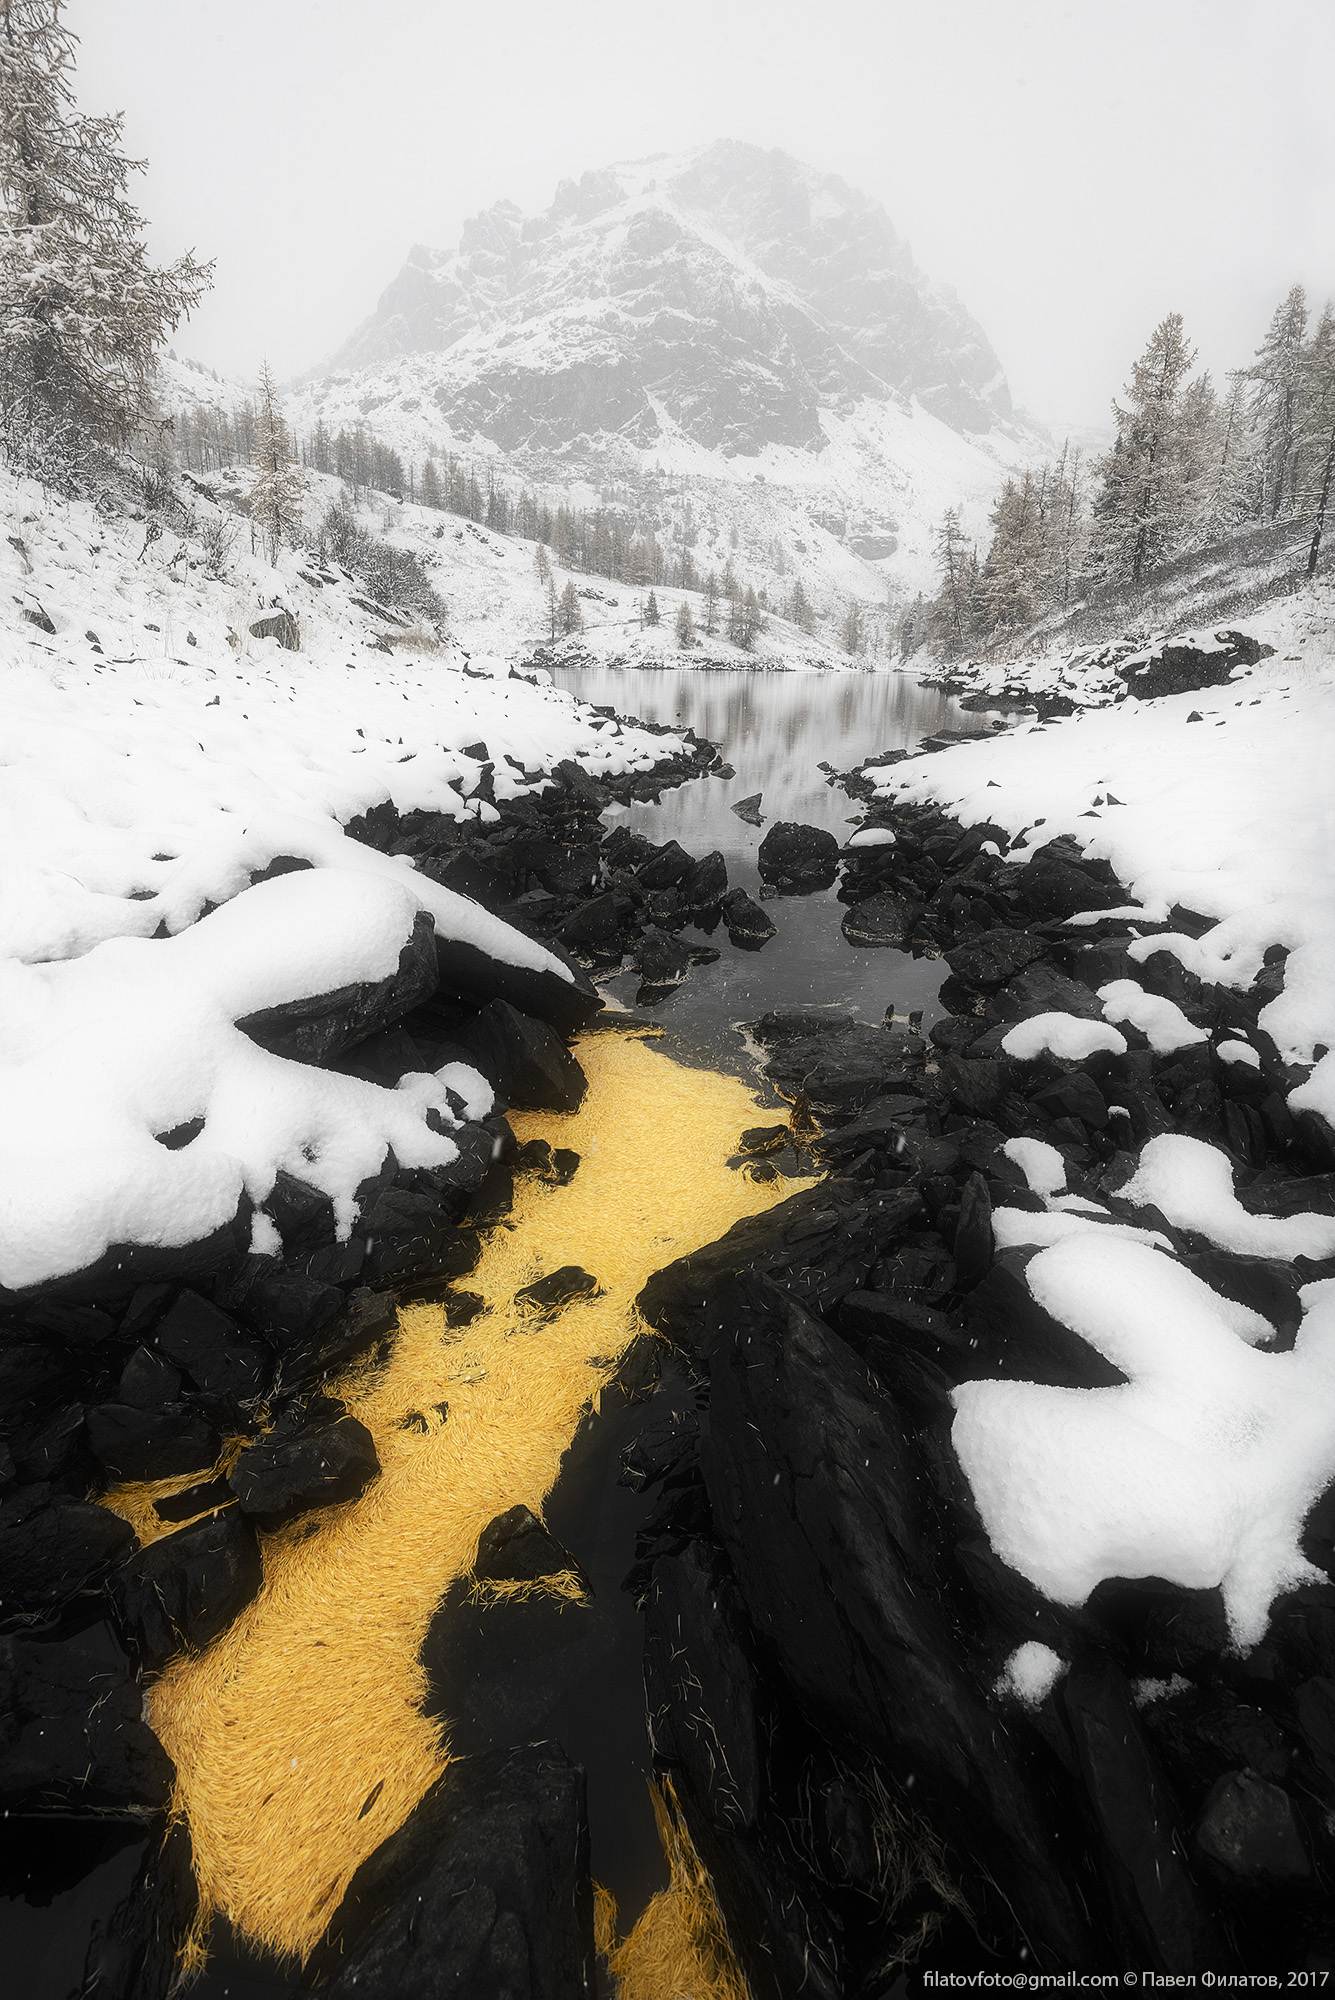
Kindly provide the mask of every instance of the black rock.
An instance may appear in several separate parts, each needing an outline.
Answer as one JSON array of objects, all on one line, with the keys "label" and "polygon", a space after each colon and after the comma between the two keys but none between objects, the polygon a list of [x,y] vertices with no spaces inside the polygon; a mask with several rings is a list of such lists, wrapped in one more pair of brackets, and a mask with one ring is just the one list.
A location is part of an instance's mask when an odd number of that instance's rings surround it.
[{"label": "black rock", "polygon": [[926,1511],[923,1462],[897,1417],[845,1343],[770,1286],[752,1283],[730,1300],[730,1337],[716,1352],[711,1373],[711,1418],[701,1453],[712,1511],[751,1623],[807,1715],[855,1755],[871,1750],[896,1772],[914,1773],[914,1804],[982,1876],[996,1881],[1033,1950],[1068,1967],[1089,1963],[1090,1941],[1056,1854],[1029,1798],[1005,1723],[984,1703],[963,1663],[943,1600],[936,1531]]},{"label": "black rock", "polygon": [[591,1588],[574,1558],[547,1530],[527,1507],[519,1504],[493,1519],[482,1532],[471,1574],[479,1581],[529,1583],[570,1572],[587,1596]]},{"label": "black rock", "polygon": [[1311,1876],[1311,1865],[1291,1799],[1285,1791],[1248,1769],[1230,1772],[1218,1780],[1208,1796],[1194,1832],[1196,1851],[1233,1887],[1244,1886],[1257,1889],[1291,1888],[1305,1883]]},{"label": "black rock", "polygon": [[169,1312],[158,1323],[154,1341],[159,1354],[190,1376],[196,1387],[208,1395],[240,1401],[255,1397],[264,1386],[273,1361],[269,1352],[257,1343],[244,1337],[236,1323],[209,1301],[188,1289],[182,1291]]},{"label": "black rock", "polygon": [[647,1426],[624,1449],[621,1456],[622,1469],[617,1482],[637,1493],[642,1493],[659,1481],[676,1473],[698,1453],[699,1425],[694,1412],[674,1413],[656,1424]]},{"label": "black rock", "polygon": [[545,1316],[556,1313],[573,1300],[595,1296],[599,1289],[597,1277],[578,1266],[568,1265],[517,1290],[514,1296],[515,1306],[522,1312],[535,1312]]},{"label": "black rock", "polygon": [[238,1020],[237,1027],[271,1052],[312,1063],[321,1062],[398,1020],[434,992],[437,984],[435,929],[430,915],[419,910],[394,972],[378,982],[354,984],[327,994],[290,1000]]},{"label": "black rock", "polygon": [[119,1402],[144,1409],[156,1409],[179,1401],[182,1386],[180,1372],[165,1357],[141,1345],[132,1352],[121,1375],[119,1386]]},{"label": "black rock", "polygon": [[707,1357],[726,1324],[726,1303],[720,1293],[730,1279],[766,1274],[814,1311],[824,1313],[864,1281],[879,1257],[923,1214],[918,1192],[878,1192],[835,1182],[794,1194],[763,1214],[738,1221],[720,1240],[672,1263],[651,1277],[637,1299],[637,1307],[649,1324],[702,1359]]},{"label": "black rock", "polygon": [[330,1423],[304,1426],[291,1435],[271,1435],[244,1449],[227,1476],[227,1485],[242,1509],[261,1529],[272,1530],[312,1510],[359,1498],[381,1470],[372,1435],[358,1420],[345,1413]]},{"label": "black rock", "polygon": [[[476,1243],[472,1233],[460,1230],[435,1195],[392,1187],[379,1194],[361,1219],[368,1247],[364,1271],[373,1284],[400,1283],[415,1278],[463,1275],[476,1262]],[[339,1295],[334,1310],[343,1304]],[[504,1207],[510,1205],[508,1191]]]},{"label": "black rock", "polygon": [[644,930],[634,949],[633,962],[641,980],[640,1004],[644,1003],[644,993],[676,987],[686,976],[691,963],[688,949],[676,938],[651,925]]},{"label": "black rock", "polygon": [[1218,1589],[1188,1589],[1157,1577],[1105,1579],[1090,1594],[1087,1609],[1113,1637],[1132,1672],[1155,1677],[1204,1672],[1227,1651],[1230,1641],[1222,1596]]},{"label": "black rock", "polygon": [[969,1332],[976,1345],[979,1374],[1073,1388],[1111,1387],[1124,1383],[1127,1377],[1090,1345],[1045,1310],[1031,1295],[1024,1275],[1031,1255],[1023,1250],[1007,1250],[997,1256],[986,1276],[971,1291],[966,1302]]},{"label": "black rock", "polygon": [[1005,983],[1030,964],[1046,955],[1046,945],[1026,931],[1017,931],[998,927],[987,930],[955,946],[944,954],[952,973],[971,988],[990,989]]},{"label": "black rock", "polygon": [[842,920],[841,930],[848,943],[860,946],[904,948],[913,935],[922,914],[922,907],[899,893],[886,890],[869,897],[851,907]]},{"label": "black rock", "polygon": [[619,963],[624,947],[623,933],[626,923],[627,909],[624,898],[609,892],[581,904],[562,920],[555,935],[561,944],[596,966]]},{"label": "black rock", "polygon": [[146,1668],[157,1670],[182,1649],[200,1650],[223,1631],[259,1590],[263,1569],[253,1527],[237,1508],[229,1508],[142,1548],[112,1577],[111,1592],[119,1623]]},{"label": "black rock", "polygon": [[859,1026],[855,1015],[827,1007],[813,1006],[770,1010],[752,1024],[753,1037],[767,1049],[783,1048],[794,1043],[804,1043],[821,1036],[843,1036]]},{"label": "black rock", "polygon": [[671,840],[653,853],[636,871],[639,883],[647,891],[663,890],[681,883],[689,875],[696,865],[693,859],[675,840]]},{"label": "black rock", "polygon": [[80,2000],[169,2000],[179,1977],[179,1958],[198,1908],[190,1835],[184,1816],[170,1821],[163,1838],[153,1837],[129,1893],[106,1920],[95,1923],[86,1961]]},{"label": "black rock", "polygon": [[1230,1960],[1183,1861],[1174,1829],[1169,1791],[1139,1725],[1128,1683],[1112,1661],[1105,1658],[1077,1662],[1059,1684],[1058,1698],[1102,1848],[1101,1874],[1115,1913],[1139,1964],[1163,1973],[1186,1974],[1224,1968]]},{"label": "black rock", "polygon": [[558,1034],[543,1021],[529,1017],[500,999],[486,1005],[456,1037],[466,1060],[482,1072],[506,1105],[525,1110],[573,1111],[579,1107],[587,1087],[582,1068]]},{"label": "black rock", "polygon": [[59,1607],[78,1594],[97,1586],[137,1545],[130,1525],[105,1507],[77,1500],[42,1484],[22,1488],[0,1501],[0,1621]]},{"label": "black rock", "polygon": [[182,1523],[234,1502],[235,1497],[225,1476],[220,1475],[215,1478],[154,1501],[154,1511],[161,1521],[173,1523]]},{"label": "black rock", "polygon": [[1053,1011],[1073,1014],[1080,1018],[1103,1021],[1102,1004],[1088,987],[1060,972],[1049,962],[1039,961],[1023,969],[994,992],[988,1004],[986,1019],[994,1022],[1015,1023],[1037,1013]]},{"label": "black rock", "polygon": [[1335,1678],[1320,1676],[1307,1681],[1298,1689],[1294,1699],[1294,1714],[1307,1751],[1329,1795],[1335,1795]]},{"label": "black rock", "polygon": [[986,1181],[980,1173],[974,1173],[965,1184],[960,1197],[960,1212],[952,1246],[957,1285],[961,1292],[970,1290],[985,1278],[993,1260],[992,1205]]},{"label": "black rock", "polygon": [[791,822],[775,822],[769,829],[760,845],[757,862],[761,880],[784,893],[805,893],[830,886],[834,882],[839,860],[839,846],[835,835],[823,829]]},{"label": "black rock", "polygon": [[735,803],[729,808],[734,814],[749,824],[759,827],[763,822],[761,809],[763,794],[757,793]]},{"label": "black rock", "polygon": [[1150,1703],[1143,1712],[1144,1726],[1155,1742],[1182,1795],[1199,1803],[1217,1779],[1242,1766],[1275,1783],[1288,1777],[1293,1761],[1292,1749],[1272,1714],[1220,1688],[1188,1686]]},{"label": "black rock", "polygon": [[523,2000],[594,2000],[594,1945],[583,1774],[551,1743],[455,1761],[394,1834],[356,1871],[326,1936],[306,1966],[305,1983],[338,2000]]},{"label": "black rock", "polygon": [[769,1126],[749,1128],[741,1133],[737,1150],[746,1155],[762,1155],[780,1150],[791,1141],[791,1129],[786,1123]]},{"label": "black rock", "polygon": [[1050,1119],[1074,1118],[1099,1131],[1109,1122],[1107,1104],[1097,1085],[1085,1070],[1075,1070],[1058,1078],[1034,1093],[1030,1100],[1032,1105]]},{"label": "black rock", "polygon": [[107,1404],[88,1410],[86,1420],[89,1445],[104,1470],[116,1481],[137,1481],[173,1477],[212,1466],[222,1446],[218,1432],[198,1411],[180,1403],[151,1410],[127,1404]]},{"label": "black rock", "polygon": [[167,1808],[174,1779],[174,1765],[142,1717],[144,1696],[106,1627],[96,1627],[67,1640],[0,1637],[0,1799],[8,1812],[24,1809],[133,1813]]},{"label": "black rock", "polygon": [[723,898],[727,891],[727,869],[722,853],[715,850],[698,860],[678,885],[681,914],[685,920],[707,931],[712,930],[719,918]]},{"label": "black rock", "polygon": [[692,1542],[679,1554],[655,1560],[645,1605],[645,1690],[650,1734],[656,1758],[681,1772],[715,1827],[736,1830],[755,1825],[766,1786],[758,1715],[760,1696],[756,1672],[746,1645],[747,1622],[735,1586],[715,1552]]},{"label": "black rock", "polygon": [[1214,634],[1216,646],[1206,650],[1190,634],[1158,641],[1146,652],[1132,656],[1115,669],[1134,698],[1146,699],[1226,684],[1235,669],[1272,655],[1275,649],[1238,630],[1225,630]]},{"label": "black rock", "polygon": [[601,999],[585,973],[555,943],[544,946],[552,965],[536,969],[510,961],[473,943],[436,936],[436,961],[440,994],[483,1004],[503,999],[521,1013],[546,1022],[562,1034],[574,1032],[602,1007]]},{"label": "black rock", "polygon": [[739,949],[758,950],[776,934],[776,927],[760,906],[742,889],[732,889],[724,898],[721,905],[722,917],[730,942]]}]

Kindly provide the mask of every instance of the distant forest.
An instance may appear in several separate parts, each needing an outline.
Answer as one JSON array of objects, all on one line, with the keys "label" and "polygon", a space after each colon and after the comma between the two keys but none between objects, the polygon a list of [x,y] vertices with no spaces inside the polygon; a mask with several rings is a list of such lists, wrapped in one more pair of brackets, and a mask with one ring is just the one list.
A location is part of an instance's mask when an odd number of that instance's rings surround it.
[{"label": "distant forest", "polygon": [[[816,615],[799,578],[777,602],[765,586],[758,590],[738,577],[731,557],[720,570],[700,570],[693,552],[695,533],[689,501],[670,540],[616,507],[577,508],[540,499],[525,487],[517,489],[451,453],[408,462],[362,423],[331,433],[321,420],[310,435],[293,437],[292,450],[302,466],[341,479],[355,504],[374,492],[461,517],[502,536],[517,536],[542,545],[559,568],[601,577],[643,590],[665,586],[700,592],[705,597],[704,630],[712,635],[721,619],[732,642],[749,650],[771,611],[812,634]],[[179,412],[174,425],[178,460],[189,470],[200,473],[256,463],[264,428],[264,394],[229,407],[195,404]],[[572,630],[573,593],[552,616],[553,633]]]},{"label": "distant forest", "polygon": [[1112,413],[1116,432],[1109,450],[1089,463],[1067,444],[1054,462],[1006,482],[991,511],[989,541],[981,551],[965,536],[957,509],[948,510],[936,533],[940,587],[920,620],[934,653],[947,658],[1002,643],[1052,614],[1066,613],[1087,591],[1118,588],[1134,595],[1166,564],[1257,522],[1302,524],[1308,575],[1316,573],[1335,476],[1335,314],[1327,304],[1313,326],[1304,291],[1295,285],[1276,309],[1252,365],[1229,372],[1221,392],[1206,373],[1192,376],[1196,357],[1178,314],[1169,314],[1155,329]]}]

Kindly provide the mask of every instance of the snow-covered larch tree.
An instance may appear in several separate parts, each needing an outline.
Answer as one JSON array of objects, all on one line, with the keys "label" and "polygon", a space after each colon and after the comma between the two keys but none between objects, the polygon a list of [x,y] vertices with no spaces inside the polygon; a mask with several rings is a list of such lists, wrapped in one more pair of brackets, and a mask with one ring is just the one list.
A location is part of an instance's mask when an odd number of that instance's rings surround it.
[{"label": "snow-covered larch tree", "polygon": [[249,501],[251,518],[264,543],[272,564],[276,565],[279,550],[301,526],[305,485],[293,453],[290,434],[267,362],[261,367],[260,392],[256,407],[256,431]]},{"label": "snow-covered larch tree", "polygon": [[144,167],[121,153],[122,117],[78,114],[72,85],[77,39],[64,23],[64,0],[0,0],[0,444],[10,459],[50,476],[72,478],[92,450],[121,448],[151,411],[153,367],[156,351],[209,287],[212,269],[188,254],[165,268],[149,264],[143,243],[144,219],[126,196],[130,176]]},{"label": "snow-covered larch tree", "polygon": [[1184,383],[1196,357],[1185,336],[1181,314],[1168,314],[1155,329],[1126,386],[1126,406],[1112,405],[1117,434],[1111,451],[1100,461],[1101,489],[1095,504],[1091,559],[1094,570],[1111,580],[1128,581],[1138,589],[1147,571],[1175,551],[1191,518],[1191,483],[1198,459],[1183,396]]}]

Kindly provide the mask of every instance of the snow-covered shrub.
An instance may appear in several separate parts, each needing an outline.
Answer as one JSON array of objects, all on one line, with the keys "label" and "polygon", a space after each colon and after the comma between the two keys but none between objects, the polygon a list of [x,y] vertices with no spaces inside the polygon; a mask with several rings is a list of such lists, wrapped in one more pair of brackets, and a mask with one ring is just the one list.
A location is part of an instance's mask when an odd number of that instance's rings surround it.
[{"label": "snow-covered shrub", "polygon": [[415,551],[402,549],[369,533],[361,524],[345,498],[331,504],[317,530],[316,551],[322,563],[333,563],[349,571],[370,595],[379,602],[413,614],[436,627],[444,624],[446,605],[433,586],[427,566]]}]

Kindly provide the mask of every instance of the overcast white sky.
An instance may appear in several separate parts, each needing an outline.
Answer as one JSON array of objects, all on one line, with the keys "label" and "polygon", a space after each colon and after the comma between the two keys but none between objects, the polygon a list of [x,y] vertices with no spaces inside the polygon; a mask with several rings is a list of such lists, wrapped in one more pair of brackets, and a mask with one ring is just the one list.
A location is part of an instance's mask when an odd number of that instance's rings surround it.
[{"label": "overcast white sky", "polygon": [[83,41],[79,86],[84,109],[126,111],[128,149],[151,163],[137,190],[160,257],[190,246],[217,259],[216,289],[176,345],[225,372],[250,376],[265,352],[282,375],[315,363],[364,318],[414,240],[448,248],[466,216],[506,195],[527,210],[547,206],[558,180],[614,160],[731,137],[783,148],[879,197],[930,277],[953,285],[992,338],[1018,399],[1047,420],[1098,424],[1156,318],[1181,309],[1205,362],[1218,371],[1249,358],[1276,298],[1296,279],[1320,299],[1335,291],[1335,4],[1330,0],[772,0],[685,0],[638,9],[619,1],[475,0],[70,0],[66,16]]}]

